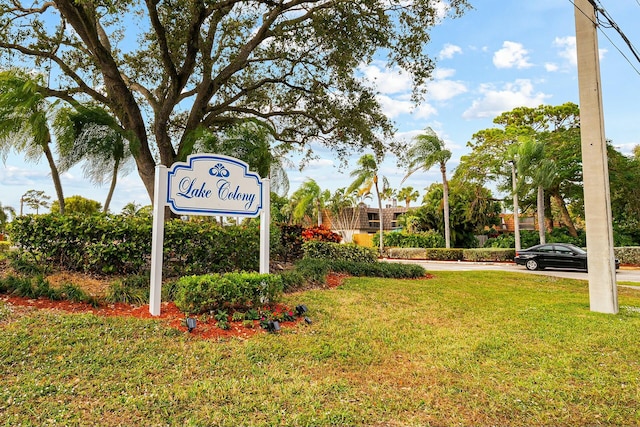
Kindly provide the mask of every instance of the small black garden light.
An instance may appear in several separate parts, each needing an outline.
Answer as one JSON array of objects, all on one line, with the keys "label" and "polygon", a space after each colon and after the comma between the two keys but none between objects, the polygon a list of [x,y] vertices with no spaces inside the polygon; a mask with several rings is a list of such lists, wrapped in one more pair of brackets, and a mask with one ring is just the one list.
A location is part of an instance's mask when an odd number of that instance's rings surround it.
[{"label": "small black garden light", "polygon": [[299,305],[295,307],[295,309],[298,315],[302,315],[308,311],[308,308],[305,306],[307,305]]},{"label": "small black garden light", "polygon": [[186,323],[188,330],[188,332],[191,333],[196,327],[196,319],[194,318],[189,317],[186,319]]},{"label": "small black garden light", "polygon": [[267,331],[275,333],[281,330],[279,322],[274,320],[271,320],[267,322],[266,327]]}]

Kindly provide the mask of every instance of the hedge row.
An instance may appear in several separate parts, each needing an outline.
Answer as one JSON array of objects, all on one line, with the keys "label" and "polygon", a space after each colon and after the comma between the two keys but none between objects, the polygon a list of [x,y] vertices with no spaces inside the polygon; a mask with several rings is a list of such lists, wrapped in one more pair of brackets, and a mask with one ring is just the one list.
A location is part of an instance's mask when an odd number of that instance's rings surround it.
[{"label": "hedge row", "polygon": [[[407,248],[443,248],[445,245],[445,240],[439,233],[433,230],[420,233],[409,233],[402,231],[400,232],[396,231],[384,233],[384,246],[390,247]],[[373,242],[374,247],[379,247],[379,232],[374,235]]]},{"label": "hedge row", "polygon": [[[441,249],[405,248],[387,248],[387,254],[389,258],[400,259],[456,260],[488,262],[494,261],[498,262],[513,261],[515,254],[515,249],[511,248],[486,248],[464,249]],[[615,247],[614,254],[621,264],[632,265],[640,265],[640,247]]]},{"label": "hedge row", "polygon": [[640,265],[640,247],[614,247],[614,253],[615,257],[619,260],[621,264],[632,265]]},{"label": "hedge row", "polygon": [[[18,247],[20,256],[27,256],[32,262],[59,267],[67,270],[100,273],[138,274],[149,269],[151,249],[152,222],[150,217],[128,217],[117,215],[67,216],[50,214],[37,216],[29,215],[16,218],[8,225],[12,243]],[[257,270],[259,263],[259,234],[257,226],[234,226],[222,227],[212,222],[187,222],[179,220],[165,222],[164,247],[164,266],[169,275],[202,274],[212,272],[225,272],[237,270]]]},{"label": "hedge row", "polygon": [[467,249],[454,249],[432,248],[425,249],[421,248],[389,248],[387,251],[389,258],[402,259],[424,259],[444,261],[455,261],[459,260],[472,261],[512,261],[515,255],[515,249],[489,248]]},{"label": "hedge row", "polygon": [[425,276],[426,272],[424,268],[418,265],[412,264],[403,264],[379,262],[374,263],[339,260],[305,258],[297,263],[295,271],[303,278],[312,282],[321,283],[325,282],[326,276],[329,272],[344,273],[354,276],[378,277],[393,278],[417,278]]}]

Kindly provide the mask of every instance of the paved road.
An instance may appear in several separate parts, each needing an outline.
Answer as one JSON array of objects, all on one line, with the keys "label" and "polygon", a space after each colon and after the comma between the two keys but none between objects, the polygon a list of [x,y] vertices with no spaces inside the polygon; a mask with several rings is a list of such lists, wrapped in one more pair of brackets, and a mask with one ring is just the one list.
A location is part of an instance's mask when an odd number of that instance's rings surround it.
[{"label": "paved road", "polygon": [[[387,259],[385,260],[391,262],[412,263],[421,265],[428,271],[463,271],[486,270],[516,272],[526,274],[533,274],[575,279],[588,280],[588,274],[582,271],[549,269],[538,271],[529,271],[523,266],[519,266],[514,263],[497,263],[436,261],[414,260],[407,260]],[[622,267],[617,272],[616,276],[617,282],[640,282],[640,269],[634,268]]]}]

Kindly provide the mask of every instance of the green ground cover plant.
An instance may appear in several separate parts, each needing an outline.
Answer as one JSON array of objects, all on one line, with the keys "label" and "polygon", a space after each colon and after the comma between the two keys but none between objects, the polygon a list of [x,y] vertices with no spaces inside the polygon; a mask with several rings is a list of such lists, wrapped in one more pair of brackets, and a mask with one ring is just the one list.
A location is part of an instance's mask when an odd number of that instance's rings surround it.
[{"label": "green ground cover plant", "polygon": [[282,297],[289,306],[305,304],[314,324],[300,323],[277,334],[258,334],[249,339],[203,340],[167,327],[160,321],[41,311],[18,314],[0,301],[0,425],[99,425],[103,426],[132,425],[194,426],[211,425],[295,426],[372,425],[640,425],[640,290],[619,287],[620,315],[606,315],[589,311],[588,282],[501,272],[438,272],[433,278],[415,280],[352,278],[336,289],[304,291]]}]

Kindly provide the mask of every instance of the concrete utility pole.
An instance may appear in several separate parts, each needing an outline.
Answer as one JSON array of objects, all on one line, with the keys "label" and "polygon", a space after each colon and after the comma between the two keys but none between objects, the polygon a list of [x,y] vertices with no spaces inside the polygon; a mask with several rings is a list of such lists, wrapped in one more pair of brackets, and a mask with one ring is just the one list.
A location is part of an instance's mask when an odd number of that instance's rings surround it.
[{"label": "concrete utility pole", "polygon": [[574,12],[575,16],[577,55],[580,107],[580,125],[583,168],[585,214],[588,255],[588,270],[590,305],[591,311],[614,314],[618,312],[617,288],[613,246],[612,218],[606,144],[603,119],[596,21],[594,5],[588,0],[575,0]]},{"label": "concrete utility pole", "polygon": [[513,205],[514,234],[515,238],[515,250],[519,251],[521,248],[520,229],[519,224],[519,208],[517,190],[516,171],[515,162],[516,161],[512,160],[508,162],[511,164],[512,174]]}]

